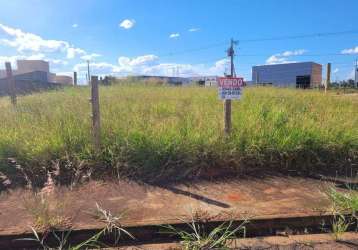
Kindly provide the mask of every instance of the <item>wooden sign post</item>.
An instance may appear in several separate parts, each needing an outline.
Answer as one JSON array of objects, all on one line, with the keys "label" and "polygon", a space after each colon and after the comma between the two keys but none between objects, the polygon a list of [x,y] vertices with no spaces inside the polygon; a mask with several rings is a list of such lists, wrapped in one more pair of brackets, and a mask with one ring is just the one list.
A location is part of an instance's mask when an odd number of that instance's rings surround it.
[{"label": "wooden sign post", "polygon": [[92,128],[94,147],[96,153],[100,153],[101,143],[101,139],[100,118],[100,112],[99,99],[98,78],[97,76],[91,76],[91,94],[92,114]]},{"label": "wooden sign post", "polygon": [[231,104],[231,99],[225,99],[224,102],[224,131],[225,135],[229,135],[231,132],[232,125],[231,110],[232,105]]},{"label": "wooden sign post", "polygon": [[220,77],[217,79],[219,90],[219,98],[224,100],[224,131],[225,135],[229,135],[231,132],[232,125],[231,118],[231,103],[232,99],[239,99],[241,98],[242,88],[244,86],[244,82],[243,78],[239,77]]},{"label": "wooden sign post", "polygon": [[11,101],[11,102],[15,107],[17,103],[17,101],[16,91],[15,80],[12,73],[11,63],[10,62],[6,62],[5,64],[7,80],[8,82],[8,90]]},{"label": "wooden sign post", "polygon": [[[220,98],[224,100],[224,131],[225,135],[229,135],[231,133],[232,123],[231,112],[232,106],[231,99],[239,99],[241,94],[240,91],[238,92],[234,90],[240,90],[241,85],[239,86],[235,86],[233,85],[237,84],[237,80],[242,78],[235,78],[234,59],[235,54],[234,47],[237,42],[232,39],[231,38],[230,45],[230,46],[227,52],[228,57],[230,57],[230,77],[224,78],[219,78],[219,92]],[[234,81],[226,81],[226,79],[231,79]]]}]

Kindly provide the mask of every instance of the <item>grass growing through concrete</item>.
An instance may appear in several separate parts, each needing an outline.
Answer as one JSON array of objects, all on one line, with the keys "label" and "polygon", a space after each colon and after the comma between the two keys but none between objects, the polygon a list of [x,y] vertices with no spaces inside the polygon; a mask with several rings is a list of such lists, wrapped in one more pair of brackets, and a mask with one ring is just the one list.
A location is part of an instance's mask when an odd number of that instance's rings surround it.
[{"label": "grass growing through concrete", "polygon": [[353,189],[348,189],[348,191],[346,192],[340,192],[338,191],[334,188],[330,188],[329,192],[328,190],[328,195],[333,204],[333,207],[340,212],[347,212],[351,214],[358,219],[358,191]]},{"label": "grass growing through concrete", "polygon": [[55,229],[62,229],[70,227],[70,219],[63,216],[63,212],[65,209],[65,204],[61,202],[54,200],[50,201],[47,196],[39,194],[32,194],[24,199],[24,207],[26,210],[33,218],[34,227],[35,229],[45,231]]},{"label": "grass growing through concrete", "polygon": [[180,179],[229,168],[237,172],[263,168],[305,171],[316,171],[324,169],[339,170],[347,167],[356,168],[358,151],[358,118],[357,103],[350,98],[338,97],[331,93],[325,95],[321,92],[263,87],[246,89],[242,100],[233,102],[233,134],[228,138],[223,137],[223,121],[222,102],[218,100],[216,88],[154,86],[116,85],[107,87],[100,87],[100,96],[103,145],[101,155],[94,154],[91,143],[91,126],[89,97],[90,89],[85,87],[79,88],[72,88],[20,97],[16,109],[11,106],[8,98],[0,98],[0,172],[7,176],[16,176],[17,167],[8,162],[7,158],[14,158],[32,180],[34,186],[43,184],[46,180],[47,174],[56,164],[60,166],[59,174],[64,182],[70,182],[84,171],[88,175],[103,175],[128,176],[152,181]]},{"label": "grass growing through concrete", "polygon": [[[40,235],[33,226],[31,228],[34,238],[24,238],[18,240],[31,241],[35,241],[44,250],[63,250],[67,249],[71,250],[90,249],[98,249],[107,248],[106,244],[101,242],[101,238],[105,236],[109,236],[113,237],[113,245],[117,245],[120,241],[123,235],[128,235],[132,240],[136,239],[127,231],[121,226],[120,220],[122,219],[122,215],[118,216],[113,216],[111,212],[106,210],[101,207],[96,202],[96,207],[95,218],[106,224],[103,229],[102,229],[91,237],[87,239],[82,242],[75,245],[70,245],[71,237],[71,230],[69,229],[62,231],[52,227],[47,229]],[[51,243],[51,246],[47,244]]]},{"label": "grass growing through concrete", "polygon": [[[332,206],[334,217],[332,224],[332,234],[335,240],[340,240],[341,235],[348,230],[350,226],[354,225],[356,226],[355,231],[358,231],[358,191],[348,187],[348,191],[342,192],[336,190],[335,188],[331,187],[327,192],[327,194],[332,203]],[[351,214],[348,217],[347,214]]]},{"label": "grass growing through concrete", "polygon": [[220,225],[208,232],[207,233],[204,227],[205,226],[193,220],[192,222],[187,224],[191,231],[179,230],[170,225],[169,225],[164,228],[167,230],[162,233],[168,233],[173,235],[179,238],[182,246],[184,250],[193,250],[226,249],[230,249],[229,244],[236,238],[240,236],[242,237],[246,237],[246,229],[244,225],[247,223],[246,221],[237,227],[233,226],[231,221]]}]

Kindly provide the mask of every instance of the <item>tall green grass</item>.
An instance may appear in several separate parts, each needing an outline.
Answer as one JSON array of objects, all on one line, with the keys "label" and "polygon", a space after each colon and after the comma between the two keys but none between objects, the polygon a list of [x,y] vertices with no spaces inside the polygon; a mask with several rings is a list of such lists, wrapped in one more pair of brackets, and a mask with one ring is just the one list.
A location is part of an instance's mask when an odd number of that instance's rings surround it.
[{"label": "tall green grass", "polygon": [[102,153],[95,156],[91,141],[91,109],[89,101],[90,88],[71,88],[19,97],[17,108],[12,107],[7,97],[0,99],[0,155],[1,161],[0,172],[11,174],[13,167],[6,161],[8,157],[14,158],[29,173],[39,180],[44,180],[47,172],[58,161],[62,172],[72,176],[79,165],[89,168],[100,175],[114,174],[149,180],[167,180],[178,179],[230,169],[235,172],[252,171],[259,169],[308,171],[340,171],[348,168],[357,169],[358,141],[358,104],[351,96],[347,98],[330,93],[326,95],[316,91],[262,87],[250,87],[245,89],[242,100],[233,102],[233,133],[228,139],[223,136],[223,118],[222,103],[218,98],[216,88],[155,86],[116,85],[100,88],[100,102],[102,131]]}]

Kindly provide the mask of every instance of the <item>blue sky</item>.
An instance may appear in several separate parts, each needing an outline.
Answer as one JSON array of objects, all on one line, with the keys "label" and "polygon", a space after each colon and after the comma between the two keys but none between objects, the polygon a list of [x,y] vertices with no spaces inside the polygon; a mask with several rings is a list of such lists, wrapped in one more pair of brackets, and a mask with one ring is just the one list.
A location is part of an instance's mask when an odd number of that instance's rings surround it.
[{"label": "blue sky", "polygon": [[[251,65],[271,63],[283,63],[297,61],[313,61],[324,64],[331,61],[334,72],[332,78],[340,80],[353,76],[353,62],[358,56],[358,0],[352,0],[199,0],[75,0],[0,0],[0,68],[3,68],[4,61],[14,61],[19,58],[41,59],[50,60],[52,72],[70,74],[74,70],[78,70],[82,80],[85,75],[85,61],[90,58],[92,74],[132,75],[136,74],[169,75],[191,76],[196,75],[221,75],[228,69],[225,52],[231,37],[239,41],[235,62],[237,74],[251,80]],[[290,39],[255,41],[247,41],[252,39],[271,38],[342,31],[356,31],[345,34]]]}]

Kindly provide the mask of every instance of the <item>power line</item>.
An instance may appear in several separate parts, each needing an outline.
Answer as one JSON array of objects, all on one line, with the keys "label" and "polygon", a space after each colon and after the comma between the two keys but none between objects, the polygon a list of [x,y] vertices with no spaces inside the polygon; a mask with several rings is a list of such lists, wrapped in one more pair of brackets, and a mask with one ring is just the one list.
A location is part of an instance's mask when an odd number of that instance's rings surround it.
[{"label": "power line", "polygon": [[344,35],[351,34],[358,34],[358,30],[347,30],[347,31],[327,32],[318,33],[304,34],[299,35],[283,36],[273,37],[267,38],[247,39],[240,40],[240,42],[257,42],[264,41],[283,40],[290,40],[306,38],[318,38],[330,36]]},{"label": "power line", "polygon": [[208,45],[196,48],[179,51],[175,52],[171,52],[163,54],[160,54],[157,56],[162,58],[165,57],[170,57],[175,55],[188,54],[197,52],[210,49],[212,48],[216,48],[227,44],[227,41],[223,42],[214,43],[209,45]]},{"label": "power line", "polygon": [[[346,31],[328,32],[312,33],[308,34],[292,35],[288,36],[268,37],[264,38],[246,39],[240,39],[239,42],[242,43],[258,42],[265,41],[291,40],[307,38],[319,38],[332,36],[336,36],[354,34],[358,34],[358,30],[348,30]],[[171,52],[158,55],[160,57],[170,57],[176,55],[186,54],[191,53],[195,53],[201,51],[219,47],[227,44],[227,40],[225,40],[199,47],[180,51],[175,52]],[[343,54],[338,54],[341,55]]]},{"label": "power line", "polygon": [[[284,56],[286,55],[281,55],[277,54],[277,56],[282,57],[316,57],[333,56],[355,56],[351,54],[335,53],[322,53],[320,54],[306,54],[292,55]],[[266,56],[271,56],[275,54],[240,54],[240,56],[245,57],[249,57]]]},{"label": "power line", "polygon": [[[192,64],[206,64],[216,62],[222,60],[226,60],[224,59],[228,60],[228,58],[226,57],[215,57],[217,58],[203,60],[201,61],[197,61]],[[176,64],[184,64],[182,63],[173,63]]]}]

